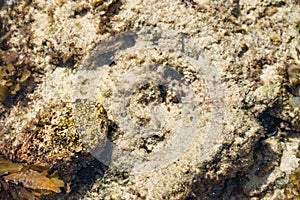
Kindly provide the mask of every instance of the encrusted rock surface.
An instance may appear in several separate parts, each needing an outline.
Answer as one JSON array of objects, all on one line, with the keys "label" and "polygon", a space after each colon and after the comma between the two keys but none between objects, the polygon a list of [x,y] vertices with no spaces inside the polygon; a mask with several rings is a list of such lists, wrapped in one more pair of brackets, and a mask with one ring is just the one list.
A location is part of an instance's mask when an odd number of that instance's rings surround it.
[{"label": "encrusted rock surface", "polygon": [[[0,3],[1,80],[0,85],[1,116],[0,127],[0,152],[7,159],[26,165],[44,167],[53,171],[57,170],[59,175],[65,182],[65,188],[62,193],[46,198],[63,199],[251,199],[284,199],[284,189],[289,181],[288,176],[296,168],[299,134],[300,36],[300,4],[296,1],[197,1],[87,0],[70,1],[58,0],[25,0]],[[174,76],[168,83],[154,77],[170,73]],[[184,135],[196,123],[196,133]],[[196,107],[183,103],[185,98],[190,98]],[[161,128],[151,136],[152,126]],[[127,33],[132,40],[124,43]],[[163,113],[168,115],[155,115],[154,110]],[[173,89],[183,83],[182,90]],[[187,94],[183,93],[188,89],[192,91]],[[172,144],[178,147],[172,150]],[[135,135],[138,128],[140,135]],[[183,120],[182,116],[191,118]]]}]

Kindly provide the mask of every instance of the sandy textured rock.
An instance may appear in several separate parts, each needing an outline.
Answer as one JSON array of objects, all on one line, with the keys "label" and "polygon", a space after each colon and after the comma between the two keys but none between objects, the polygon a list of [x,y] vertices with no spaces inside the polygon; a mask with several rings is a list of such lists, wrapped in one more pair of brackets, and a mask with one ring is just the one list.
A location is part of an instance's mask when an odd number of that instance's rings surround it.
[{"label": "sandy textured rock", "polygon": [[[295,1],[171,1],[120,1],[116,0],[90,1],[37,0],[30,2],[24,1],[1,4],[1,26],[0,37],[2,54],[0,65],[16,64],[31,71],[29,89],[22,84],[18,94],[12,94],[3,102],[1,120],[1,153],[7,158],[26,164],[36,164],[49,166],[59,170],[60,176],[70,183],[72,192],[59,194],[52,198],[65,199],[175,199],[266,198],[283,198],[282,190],[288,182],[288,175],[296,166],[297,159],[294,155],[298,146],[299,118],[299,67],[300,63],[299,38],[299,4]],[[21,60],[27,56],[29,61],[12,62],[17,59]],[[192,135],[188,133],[191,127],[196,128]],[[92,155],[97,160],[91,161]]]}]

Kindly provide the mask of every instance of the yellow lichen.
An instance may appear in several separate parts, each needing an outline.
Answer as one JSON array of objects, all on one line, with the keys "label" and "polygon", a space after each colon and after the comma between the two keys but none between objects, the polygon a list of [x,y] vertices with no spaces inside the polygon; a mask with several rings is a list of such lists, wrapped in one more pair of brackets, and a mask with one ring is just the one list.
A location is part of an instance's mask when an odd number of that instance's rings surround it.
[{"label": "yellow lichen", "polygon": [[[285,189],[284,192],[286,199],[290,200],[291,199],[300,199],[300,167],[299,165],[289,177],[290,182]],[[299,151],[296,155],[297,158],[300,158],[300,153]]]},{"label": "yellow lichen", "polygon": [[20,89],[20,85],[21,84],[17,83],[14,88],[11,92],[11,94],[15,95]]}]

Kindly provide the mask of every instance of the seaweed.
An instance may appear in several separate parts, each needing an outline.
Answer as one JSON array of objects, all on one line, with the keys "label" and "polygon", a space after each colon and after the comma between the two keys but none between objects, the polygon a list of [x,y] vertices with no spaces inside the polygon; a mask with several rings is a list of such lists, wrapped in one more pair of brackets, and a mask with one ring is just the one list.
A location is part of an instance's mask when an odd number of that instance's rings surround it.
[{"label": "seaweed", "polygon": [[8,198],[10,197],[14,199],[39,199],[43,196],[61,192],[60,187],[64,187],[64,182],[58,178],[57,173],[48,174],[48,172],[42,168],[38,166],[27,166],[9,161],[0,156],[0,188],[2,192],[1,197],[4,198]]},{"label": "seaweed", "polygon": [[2,103],[6,101],[8,97],[15,95],[23,88],[28,84],[29,79],[32,75],[31,71],[26,68],[28,67],[22,67],[21,70],[17,67],[11,64],[9,64],[5,66],[0,66],[0,102]]}]

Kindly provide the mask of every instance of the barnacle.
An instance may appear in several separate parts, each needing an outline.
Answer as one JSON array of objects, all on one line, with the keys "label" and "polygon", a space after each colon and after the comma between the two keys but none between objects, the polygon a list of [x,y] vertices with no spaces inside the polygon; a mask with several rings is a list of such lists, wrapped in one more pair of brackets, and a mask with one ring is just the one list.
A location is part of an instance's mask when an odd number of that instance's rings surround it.
[{"label": "barnacle", "polygon": [[294,96],[292,99],[292,105],[297,106],[299,105],[300,86],[300,66],[295,64],[293,64],[289,66],[288,71],[289,84],[289,88],[291,92]]},{"label": "barnacle", "polygon": [[105,1],[103,0],[92,0],[91,3],[92,6],[95,7],[103,3]]},{"label": "barnacle", "polygon": [[275,35],[271,37],[270,40],[272,43],[272,44],[276,45],[280,45],[282,42],[282,40],[279,35]]},{"label": "barnacle", "polygon": [[289,81],[292,86],[294,86],[300,84],[300,66],[295,64],[292,64],[288,69]]},{"label": "barnacle", "polygon": [[111,5],[117,2],[117,0],[92,0],[90,3],[90,5],[93,7],[91,8],[97,9],[94,11],[100,12],[98,11],[103,11],[107,12],[110,6],[113,6]]},{"label": "barnacle", "polygon": [[299,21],[295,24],[295,28],[298,32],[299,34],[300,32],[300,21]]}]

